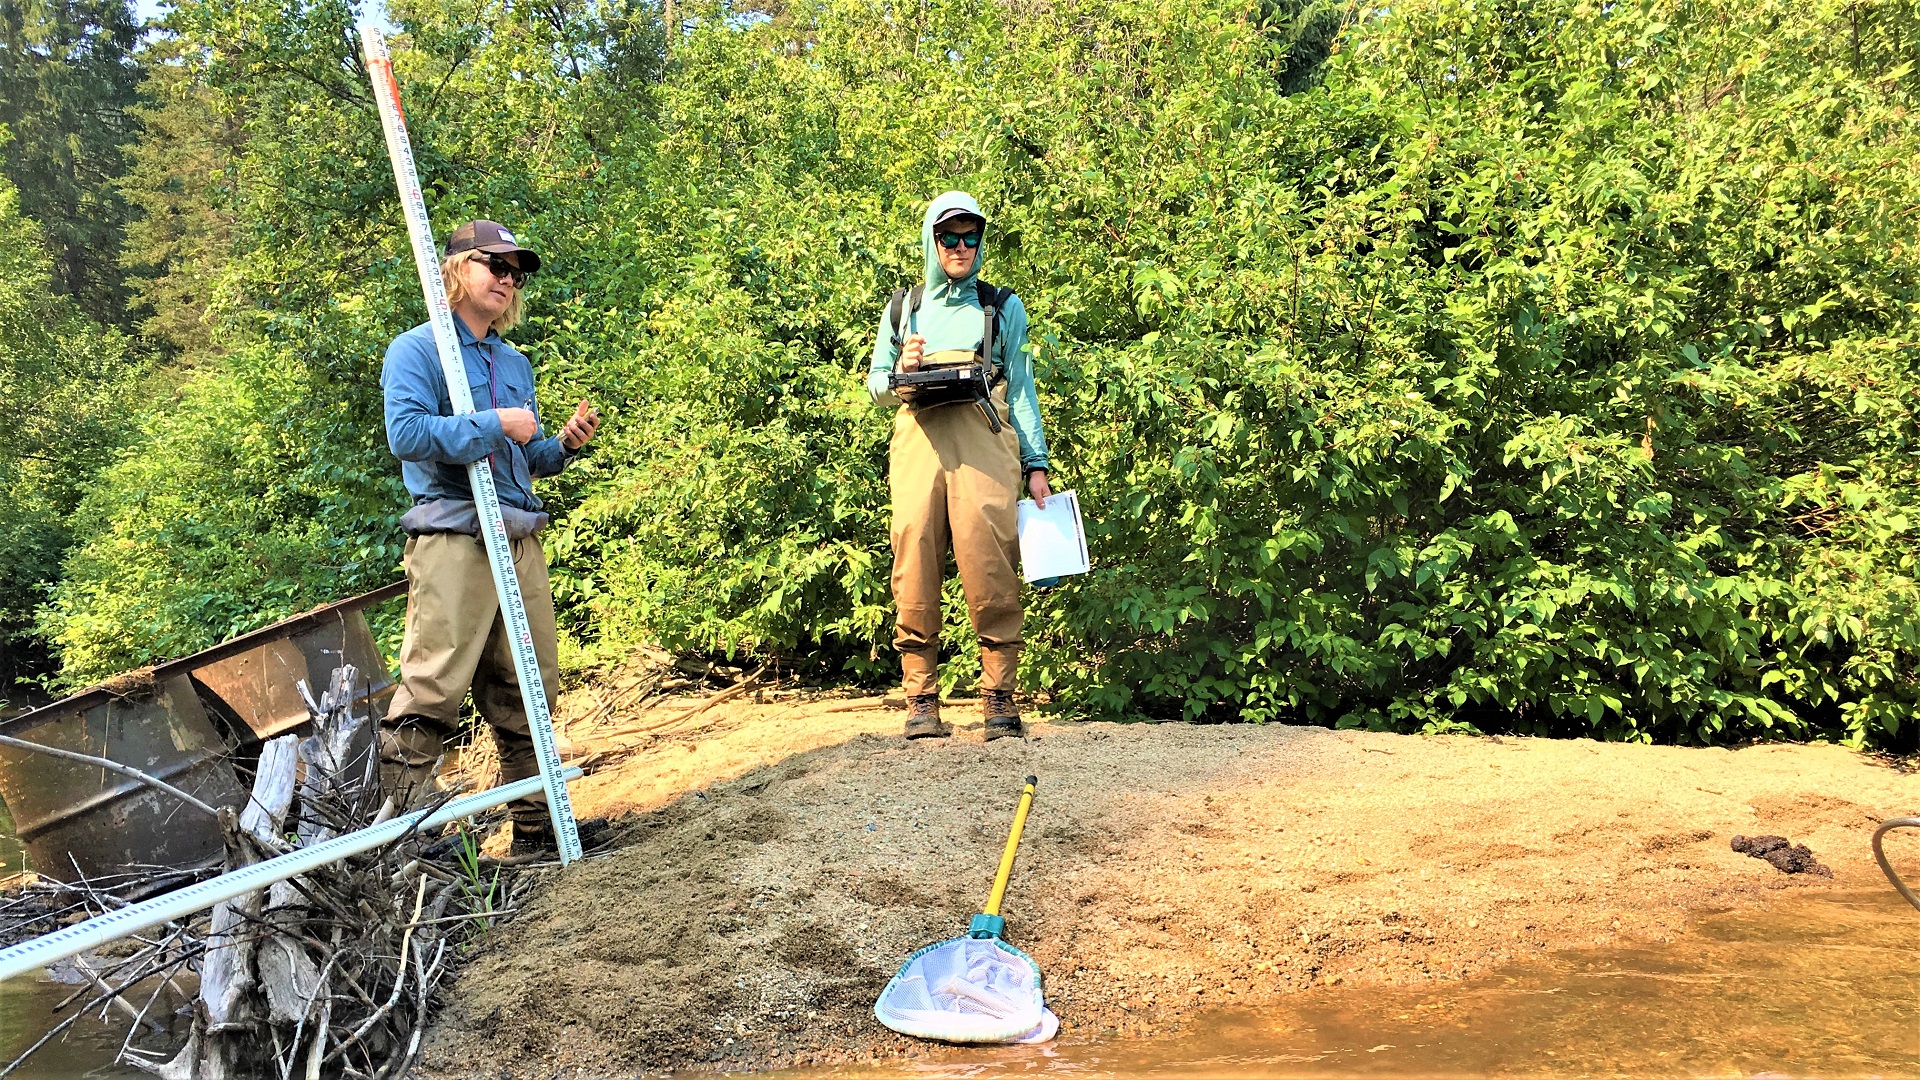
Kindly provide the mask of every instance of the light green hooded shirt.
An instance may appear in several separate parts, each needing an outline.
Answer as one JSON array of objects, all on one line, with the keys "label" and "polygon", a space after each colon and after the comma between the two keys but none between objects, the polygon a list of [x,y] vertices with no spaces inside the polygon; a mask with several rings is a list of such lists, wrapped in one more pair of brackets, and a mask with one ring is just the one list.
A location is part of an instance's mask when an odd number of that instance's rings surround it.
[{"label": "light green hooded shirt", "polygon": [[[953,190],[934,199],[923,219],[924,293],[920,309],[909,319],[903,338],[916,333],[924,336],[926,354],[949,350],[977,351],[986,324],[975,283],[989,247],[984,238],[970,272],[962,279],[949,279],[940,265],[932,226],[937,216],[958,206],[986,221],[973,197]],[[1010,294],[999,316],[994,343],[995,360],[1006,383],[1009,417],[1017,437],[1022,469],[1048,468],[1048,450],[1042,427],[1028,341],[1028,318],[1019,296]],[[874,403],[890,407],[900,403],[888,386],[888,375],[894,370],[900,351],[893,343],[888,308],[882,308],[867,384]]]}]

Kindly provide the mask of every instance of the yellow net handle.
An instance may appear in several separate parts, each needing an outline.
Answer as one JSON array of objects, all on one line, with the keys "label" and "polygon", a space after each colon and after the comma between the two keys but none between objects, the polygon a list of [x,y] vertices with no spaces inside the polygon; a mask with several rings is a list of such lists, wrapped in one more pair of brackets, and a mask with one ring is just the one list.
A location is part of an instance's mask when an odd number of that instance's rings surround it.
[{"label": "yellow net handle", "polygon": [[1009,881],[1022,831],[1034,798],[1037,777],[1031,775],[1026,778],[1009,837],[1007,841],[984,913],[989,916],[998,916]]}]

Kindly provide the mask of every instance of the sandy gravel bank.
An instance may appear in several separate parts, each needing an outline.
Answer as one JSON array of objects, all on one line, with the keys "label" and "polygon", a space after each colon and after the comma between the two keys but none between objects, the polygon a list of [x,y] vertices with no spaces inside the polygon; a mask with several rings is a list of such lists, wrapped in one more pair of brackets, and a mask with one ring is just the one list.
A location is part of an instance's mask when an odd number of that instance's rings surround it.
[{"label": "sandy gravel bank", "polygon": [[[698,730],[667,733],[575,787],[581,814],[624,813],[613,852],[558,873],[465,970],[429,1044],[428,1073],[441,1076],[623,1075],[669,1068],[760,1068],[917,1055],[923,1047],[879,1028],[868,1011],[879,988],[911,948],[959,932],[984,898],[1021,776],[1037,773],[1041,789],[1008,902],[1009,936],[1041,962],[1056,1012],[1075,1029],[1148,1036],[1201,1006],[1248,1005],[1325,986],[1450,980],[1540,950],[1671,936],[1698,912],[1744,906],[1769,889],[1867,886],[1878,880],[1865,839],[1879,817],[1920,812],[1920,776],[1838,747],[1770,746],[1731,751],[1534,740],[1412,737],[1271,726],[1038,725],[1027,742],[978,743],[977,726],[948,744],[908,744],[895,736],[901,713],[822,702],[712,709]],[[1781,833],[1811,845],[1836,878],[1788,877],[1727,847],[1733,833]],[[591,755],[599,735],[573,731],[576,754]]]}]

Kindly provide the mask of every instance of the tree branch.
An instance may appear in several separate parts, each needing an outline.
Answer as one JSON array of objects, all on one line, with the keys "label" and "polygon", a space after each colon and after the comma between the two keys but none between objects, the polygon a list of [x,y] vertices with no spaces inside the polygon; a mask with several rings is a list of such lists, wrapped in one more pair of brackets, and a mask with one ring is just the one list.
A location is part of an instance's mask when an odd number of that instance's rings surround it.
[{"label": "tree branch", "polygon": [[105,758],[39,744],[8,736],[0,736],[0,746],[38,753],[100,767],[135,780],[168,794],[216,819],[219,813],[216,808],[179,788],[139,770]]}]

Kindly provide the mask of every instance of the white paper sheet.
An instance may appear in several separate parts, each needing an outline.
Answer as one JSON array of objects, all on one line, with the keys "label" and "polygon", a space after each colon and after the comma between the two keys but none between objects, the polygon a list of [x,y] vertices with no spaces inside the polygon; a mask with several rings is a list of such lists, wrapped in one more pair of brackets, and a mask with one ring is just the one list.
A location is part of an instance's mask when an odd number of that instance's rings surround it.
[{"label": "white paper sheet", "polygon": [[1085,573],[1090,569],[1083,523],[1077,496],[1074,491],[1062,491],[1049,495],[1045,509],[1040,509],[1033,500],[1020,500],[1017,505],[1017,521],[1023,576],[1027,582]]}]

